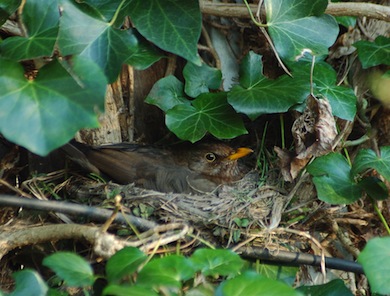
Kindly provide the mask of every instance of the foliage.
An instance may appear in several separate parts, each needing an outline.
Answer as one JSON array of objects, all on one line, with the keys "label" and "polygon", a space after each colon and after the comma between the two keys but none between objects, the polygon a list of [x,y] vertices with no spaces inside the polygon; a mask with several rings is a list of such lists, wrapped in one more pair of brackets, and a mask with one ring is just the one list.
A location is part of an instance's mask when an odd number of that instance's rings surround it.
[{"label": "foliage", "polygon": [[[161,107],[166,113],[166,125],[180,138],[194,142],[199,140],[208,132],[218,138],[233,138],[246,132],[240,113],[254,119],[262,114],[284,112],[295,105],[303,102],[310,90],[308,76],[297,72],[293,79],[285,75],[275,80],[267,80],[261,73],[261,57],[251,53],[241,64],[240,84],[227,92],[208,93],[210,89],[218,89],[221,83],[221,72],[202,64],[196,51],[201,28],[201,16],[198,3],[194,1],[166,1],[118,0],[109,2],[61,0],[42,3],[38,0],[28,0],[20,15],[22,36],[7,37],[0,45],[0,59],[5,60],[0,82],[1,87],[8,90],[0,95],[1,112],[0,131],[6,138],[40,155],[44,155],[68,141],[79,128],[97,126],[96,110],[102,111],[105,82],[113,82],[118,75],[122,64],[127,63],[138,69],[145,69],[163,56],[161,49],[174,53],[187,59],[188,63],[183,73],[186,81],[183,91],[176,82],[175,103],[160,92],[167,92],[167,86],[163,82],[156,84],[147,101]],[[318,56],[324,54],[337,37],[338,27],[333,17],[323,14],[327,1],[305,2],[287,5],[281,1],[266,1],[267,15],[267,25],[281,57],[290,60],[307,51]],[[38,75],[31,75],[29,80],[23,77],[21,68],[17,69],[16,62],[27,61],[35,65]],[[38,83],[44,71],[49,71],[53,83],[43,88]],[[94,93],[94,100],[81,100],[73,95],[81,87],[87,94]],[[16,112],[26,114],[16,127],[9,125]],[[13,2],[1,8],[3,13],[9,14],[17,9]],[[353,117],[354,107],[347,112],[336,115],[349,120]],[[125,23],[125,16],[129,15],[136,28],[128,28]],[[325,88],[331,89],[336,83],[330,78]],[[323,29],[312,33],[306,28],[318,26]],[[58,67],[48,66],[58,63],[65,67],[67,74]],[[82,74],[77,64],[81,61],[85,62]],[[88,74],[94,73],[94,84],[88,79]],[[354,106],[354,97],[350,97],[348,105]],[[184,93],[194,99],[187,102]],[[58,98],[53,107],[52,97]],[[10,75],[15,71],[19,73],[15,77]],[[57,10],[61,6],[61,15]]]},{"label": "foliage", "polygon": [[[181,139],[196,142],[207,133],[221,139],[231,139],[247,132],[244,123],[245,116],[253,120],[264,114],[285,112],[302,104],[310,92],[328,98],[335,116],[352,122],[356,113],[356,99],[351,88],[337,85],[335,70],[322,60],[337,37],[339,29],[335,19],[324,12],[329,0],[304,1],[265,0],[267,28],[278,54],[291,70],[292,77],[286,74],[272,80],[263,75],[262,56],[250,51],[242,60],[237,84],[228,90],[221,91],[222,75],[220,71],[201,62],[197,52],[202,23],[198,1],[178,0],[136,0],[90,1],[61,0],[45,1],[35,0],[19,1],[0,2],[0,25],[4,25],[9,16],[19,9],[19,22],[20,36],[10,36],[0,41],[0,133],[10,140],[42,156],[69,141],[79,129],[98,126],[97,117],[103,110],[106,85],[116,80],[123,64],[128,64],[137,69],[145,69],[164,56],[164,51],[180,56],[188,61],[183,71],[184,83],[171,75],[156,83],[146,99],[148,103],[158,106],[166,115],[166,126]],[[235,253],[218,250],[198,250],[189,259],[178,255],[146,261],[146,255],[130,247],[119,252],[107,262],[105,278],[108,282],[103,295],[156,295],[162,288],[177,292],[189,288],[188,295],[204,292],[210,295],[215,291],[219,295],[254,295],[261,290],[263,294],[294,295],[308,294],[329,295],[335,291],[347,296],[346,287],[338,280],[325,285],[302,288],[295,290],[279,281],[244,269],[242,260]],[[353,163],[339,153],[332,153],[315,159],[307,168],[312,177],[320,199],[331,204],[349,204],[357,200],[365,193],[374,201],[388,198],[387,188],[378,175],[390,182],[390,147],[381,147],[379,155],[369,149],[360,150]],[[45,259],[44,264],[52,269],[66,285],[90,289],[97,278],[89,264],[75,254],[57,253]],[[359,257],[374,293],[388,293],[388,237],[371,240]],[[363,69],[383,64],[389,65],[389,38],[378,36],[374,42],[360,41],[355,44]],[[35,271],[24,270],[14,274],[16,285],[13,295],[45,295],[49,287]],[[316,59],[312,78],[311,64],[306,61],[307,53]],[[205,281],[198,285],[194,284],[199,277],[206,277]],[[343,23],[350,24],[352,19],[343,19]],[[130,29],[128,18],[135,27]],[[216,279],[223,281],[219,286]]]},{"label": "foliage", "polygon": [[[69,287],[82,288],[85,295],[90,295],[93,288],[95,293],[106,295],[161,295],[161,291],[182,295],[185,290],[187,295],[240,295],[289,295],[352,295],[341,280],[335,280],[323,285],[313,286],[301,286],[295,290],[291,287],[294,283],[296,268],[264,265],[258,265],[257,272],[234,252],[227,250],[199,249],[191,256],[173,255],[149,259],[144,253],[133,247],[125,247],[114,255],[107,261],[104,275],[95,275],[91,266],[85,259],[73,253],[65,252],[58,252],[47,257],[43,260],[43,264],[55,272],[57,278],[55,282],[61,284],[52,287],[35,271],[27,269],[13,274],[17,285],[11,295],[56,295],[57,290]],[[358,258],[363,265],[374,292],[385,294],[389,292],[387,283],[388,277],[389,256],[388,251],[389,238],[380,238],[371,240]],[[104,279],[105,284],[97,289],[97,281]],[[68,295],[62,291],[61,295]]]},{"label": "foliage", "polygon": [[310,295],[323,296],[327,295],[330,296],[330,295],[335,296],[352,296],[353,294],[351,291],[346,288],[342,280],[338,279],[339,280],[334,280],[328,283],[323,285],[303,286],[298,288],[298,290],[302,292],[306,295]]},{"label": "foliage", "polygon": [[380,149],[380,156],[375,155],[374,151],[370,149],[360,149],[351,167],[346,158],[338,153],[332,153],[315,159],[307,168],[308,172],[313,176],[313,181],[316,187],[319,199],[332,204],[348,204],[352,203],[360,198],[364,192],[369,196],[375,200],[382,200],[388,198],[388,191],[385,183],[375,176],[366,175],[366,170],[374,170],[381,175],[388,181],[390,181],[390,161],[389,157],[390,149],[389,145]]},{"label": "foliage", "polygon": [[[328,48],[335,42],[339,29],[337,23],[332,16],[324,14],[328,1],[319,0],[311,2],[310,5],[306,1],[295,0],[287,2],[283,0],[265,0],[265,6],[267,13],[267,27],[277,50],[282,59],[295,60],[305,52],[309,52],[315,56],[320,56],[328,53]],[[322,28],[318,31],[316,28]]]},{"label": "foliage", "polygon": [[368,279],[373,293],[386,294],[390,293],[389,277],[390,259],[390,251],[389,247],[390,243],[390,237],[385,237],[381,238],[375,238],[369,241],[363,251],[359,254],[358,260],[363,266],[366,275]]},{"label": "foliage", "polygon": [[363,40],[359,41],[354,44],[358,51],[359,60],[361,61],[363,68],[366,68],[383,64],[390,65],[390,39],[383,36],[378,36],[374,42],[365,41]]},{"label": "foliage", "polygon": [[[21,36],[11,36],[0,42],[0,60],[2,71],[0,75],[0,88],[4,90],[0,95],[0,132],[8,139],[40,155],[45,155],[70,140],[79,129],[98,126],[97,111],[102,113],[106,84],[116,79],[123,63],[127,63],[138,69],[146,68],[162,57],[162,52],[156,46],[182,56],[194,62],[199,63],[196,46],[200,33],[201,21],[199,6],[193,1],[146,1],[139,0],[129,1],[87,1],[80,3],[71,0],[51,1],[27,0],[20,16]],[[16,1],[12,1],[1,6],[2,20],[17,8]],[[16,63],[27,60],[39,74],[34,72],[27,73],[28,78],[23,76],[24,70]],[[183,25],[181,18],[171,17],[171,13],[181,13],[185,11],[190,14],[182,30],[176,29]],[[131,15],[139,30],[131,29],[124,25],[125,15]],[[156,28],[165,28],[167,34],[156,39]],[[152,40],[154,44],[149,43],[146,39]],[[57,7],[61,7],[61,16]],[[147,19],[141,16],[152,16]]]},{"label": "foliage", "polygon": [[[189,258],[179,255],[174,255],[148,260],[145,254],[132,247],[126,247],[111,257],[106,264],[106,275],[93,275],[90,264],[81,257],[72,253],[58,252],[45,258],[43,264],[51,268],[62,282],[64,287],[78,287],[84,289],[84,293],[88,294],[94,284],[95,280],[105,278],[108,282],[100,291],[102,295],[157,295],[162,291],[170,291],[170,294],[180,294],[184,291],[191,295],[204,291],[208,291],[207,295],[212,295],[214,290],[217,295],[258,295],[259,291],[263,295],[274,295],[275,291],[280,295],[302,295],[287,284],[277,281],[278,277],[272,279],[244,267],[244,262],[236,253],[226,250],[199,249]],[[30,270],[25,270],[15,274],[16,286],[14,293],[28,289],[28,293],[22,295],[44,295],[49,290],[54,294],[54,288],[50,288],[37,272]]]}]

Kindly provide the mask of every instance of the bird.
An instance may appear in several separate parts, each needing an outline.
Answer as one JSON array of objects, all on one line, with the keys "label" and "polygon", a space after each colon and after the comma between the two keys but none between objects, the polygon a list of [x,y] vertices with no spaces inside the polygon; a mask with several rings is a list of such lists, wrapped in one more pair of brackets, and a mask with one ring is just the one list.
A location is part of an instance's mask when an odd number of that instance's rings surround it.
[{"label": "bird", "polygon": [[122,143],[97,146],[91,146],[73,141],[63,146],[63,149],[70,158],[88,171],[97,174],[103,174],[118,183],[123,184],[133,183],[137,186],[162,192],[185,193],[198,193],[211,192],[222,184],[229,184],[242,178],[244,174],[242,167],[238,163],[239,159],[253,152],[250,148],[243,147],[235,149],[223,143],[206,143],[191,145],[176,145],[166,148],[160,148],[151,146],[127,143]]}]

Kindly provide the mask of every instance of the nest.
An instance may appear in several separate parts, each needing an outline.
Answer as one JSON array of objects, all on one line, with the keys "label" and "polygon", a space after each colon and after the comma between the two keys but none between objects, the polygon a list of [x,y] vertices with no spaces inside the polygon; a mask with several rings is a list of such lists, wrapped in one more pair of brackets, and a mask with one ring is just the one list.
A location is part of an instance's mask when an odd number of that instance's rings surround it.
[{"label": "nest", "polygon": [[208,228],[216,226],[222,227],[230,229],[237,219],[247,219],[250,225],[254,223],[263,225],[270,215],[275,199],[282,196],[278,191],[269,187],[258,187],[255,182],[256,174],[252,172],[240,181],[231,186],[223,185],[213,192],[209,193],[199,192],[199,194],[182,194],[164,193],[138,188],[132,184],[128,185],[120,185],[113,183],[103,184],[84,180],[70,183],[67,190],[73,198],[80,199],[87,199],[93,203],[107,199],[108,194],[120,194],[122,197],[122,205],[131,213],[136,213],[144,218],[167,222],[186,222],[200,228]]}]

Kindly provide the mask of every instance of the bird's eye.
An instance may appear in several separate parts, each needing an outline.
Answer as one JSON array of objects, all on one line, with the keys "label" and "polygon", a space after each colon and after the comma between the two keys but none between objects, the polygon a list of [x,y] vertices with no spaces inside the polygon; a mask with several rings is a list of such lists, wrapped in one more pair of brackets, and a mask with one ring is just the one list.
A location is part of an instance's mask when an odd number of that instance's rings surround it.
[{"label": "bird's eye", "polygon": [[215,161],[216,157],[214,153],[207,153],[206,152],[205,157],[208,162],[212,162]]}]

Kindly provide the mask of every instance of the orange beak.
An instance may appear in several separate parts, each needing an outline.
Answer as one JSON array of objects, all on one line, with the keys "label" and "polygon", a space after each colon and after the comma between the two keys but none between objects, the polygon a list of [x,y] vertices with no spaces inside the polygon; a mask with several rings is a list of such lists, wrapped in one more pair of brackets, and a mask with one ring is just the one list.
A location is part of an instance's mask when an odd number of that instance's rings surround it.
[{"label": "orange beak", "polygon": [[238,148],[235,152],[227,157],[227,159],[231,160],[235,160],[243,157],[253,152],[253,150],[249,148],[241,147],[243,148]]}]

